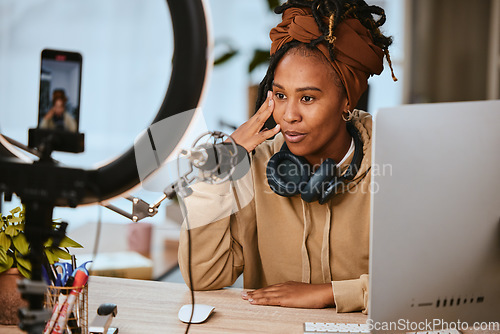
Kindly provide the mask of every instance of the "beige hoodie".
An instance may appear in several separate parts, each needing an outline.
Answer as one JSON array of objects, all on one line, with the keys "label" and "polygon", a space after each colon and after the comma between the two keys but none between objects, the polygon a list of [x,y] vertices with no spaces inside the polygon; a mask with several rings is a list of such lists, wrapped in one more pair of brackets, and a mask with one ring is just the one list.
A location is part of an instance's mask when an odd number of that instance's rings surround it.
[{"label": "beige hoodie", "polygon": [[[279,151],[284,141],[281,134],[257,147],[251,163],[251,173],[237,181],[214,185],[202,183],[192,186],[194,193],[185,199],[188,220],[184,222],[180,237],[179,262],[183,277],[188,283],[188,238],[185,224],[190,223],[192,247],[191,266],[194,290],[217,289],[232,285],[239,275],[243,272],[244,288],[253,289],[288,281],[296,281],[316,284],[332,282],[337,312],[367,311],[370,219],[371,115],[362,112],[354,124],[361,134],[364,154],[360,169],[352,182],[343,194],[339,194],[323,205],[317,202],[309,203],[303,201],[300,196],[284,197],[275,194],[267,184],[266,167],[271,156]],[[340,169],[345,170],[353,157],[349,157]]]}]

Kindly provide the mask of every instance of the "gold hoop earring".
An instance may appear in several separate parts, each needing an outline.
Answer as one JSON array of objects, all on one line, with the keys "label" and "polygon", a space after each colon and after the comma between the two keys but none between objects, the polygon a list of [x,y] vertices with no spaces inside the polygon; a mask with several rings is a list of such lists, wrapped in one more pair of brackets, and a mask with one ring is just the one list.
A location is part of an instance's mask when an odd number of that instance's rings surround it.
[{"label": "gold hoop earring", "polygon": [[359,113],[360,112],[356,109],[350,110],[346,109],[342,114],[342,119],[346,122],[352,121],[354,119],[358,117]]}]

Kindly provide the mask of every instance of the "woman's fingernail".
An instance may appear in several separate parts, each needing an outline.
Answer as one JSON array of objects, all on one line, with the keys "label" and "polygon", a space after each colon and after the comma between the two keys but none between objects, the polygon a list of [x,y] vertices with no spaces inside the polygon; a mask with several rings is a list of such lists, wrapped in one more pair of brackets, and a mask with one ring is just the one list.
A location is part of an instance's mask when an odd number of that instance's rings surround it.
[{"label": "woman's fingernail", "polygon": [[272,93],[272,91],[268,91],[267,94],[267,98],[270,98]]},{"label": "woman's fingernail", "polygon": [[253,302],[254,300],[251,298],[248,299],[249,302]]},{"label": "woman's fingernail", "polygon": [[244,292],[241,292],[241,296],[243,297],[247,297],[248,295],[246,291],[242,291]]}]

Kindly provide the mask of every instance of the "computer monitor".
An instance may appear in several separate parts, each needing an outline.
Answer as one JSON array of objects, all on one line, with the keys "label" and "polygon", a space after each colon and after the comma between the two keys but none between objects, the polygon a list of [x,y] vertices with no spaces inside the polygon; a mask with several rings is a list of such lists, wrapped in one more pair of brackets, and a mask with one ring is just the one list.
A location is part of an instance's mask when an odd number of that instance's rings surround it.
[{"label": "computer monitor", "polygon": [[[369,323],[373,333],[438,330],[441,322],[442,328],[471,329],[476,324],[483,326],[490,322],[497,325],[500,320],[500,101],[479,101],[473,102],[408,105],[380,110],[374,115],[372,172],[371,241]],[[432,324],[422,329],[423,324]]]}]

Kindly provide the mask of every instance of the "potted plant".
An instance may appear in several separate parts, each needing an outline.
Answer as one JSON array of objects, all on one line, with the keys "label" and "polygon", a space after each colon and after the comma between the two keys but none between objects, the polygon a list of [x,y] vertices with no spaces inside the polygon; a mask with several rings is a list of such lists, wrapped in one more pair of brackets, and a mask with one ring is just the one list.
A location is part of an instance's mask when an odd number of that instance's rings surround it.
[{"label": "potted plant", "polygon": [[[0,229],[0,324],[18,324],[17,309],[25,304],[17,290],[17,280],[22,277],[30,278],[31,274],[31,264],[27,257],[30,251],[30,246],[24,234],[25,220],[25,212],[24,207],[18,207],[10,211],[8,216],[1,215]],[[50,264],[57,262],[61,259],[70,260],[72,255],[63,248],[72,247],[82,248],[80,244],[65,236],[61,241],[58,247],[52,247],[52,238],[46,242],[44,252],[47,259]],[[53,227],[55,229],[61,224],[54,220]]]}]

